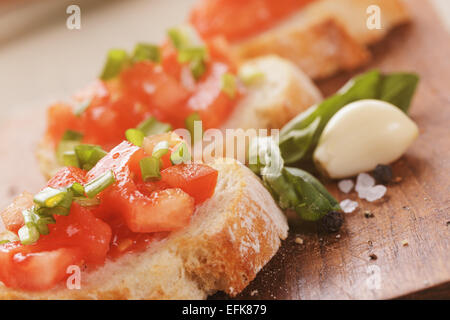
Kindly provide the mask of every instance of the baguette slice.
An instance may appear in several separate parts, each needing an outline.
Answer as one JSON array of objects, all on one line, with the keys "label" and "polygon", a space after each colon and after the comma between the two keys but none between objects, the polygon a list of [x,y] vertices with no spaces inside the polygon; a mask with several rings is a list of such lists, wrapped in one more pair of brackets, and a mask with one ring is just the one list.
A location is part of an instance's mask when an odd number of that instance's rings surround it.
[{"label": "baguette slice", "polygon": [[344,26],[340,24],[337,20],[331,17],[327,17],[319,21],[313,21],[298,19],[296,14],[287,21],[255,37],[250,38],[234,45],[233,48],[234,54],[241,60],[245,60],[268,54],[275,54],[291,61],[310,77],[314,79],[324,78],[332,75],[341,70],[351,70],[363,65],[370,60],[370,53],[366,48],[349,35]]},{"label": "baguette slice", "polygon": [[299,113],[305,110],[323,99],[319,90],[305,74],[291,62],[274,55],[270,55],[249,60],[242,64],[240,68],[250,68],[262,73],[263,75],[262,79],[247,87],[247,91],[244,97],[238,104],[232,114],[222,127],[227,128],[258,129],[279,129]]},{"label": "baguette slice", "polygon": [[[271,55],[273,56],[262,57],[251,60],[243,64],[241,68],[250,66],[263,73],[264,75],[261,80],[247,88],[246,96],[240,101],[233,112],[221,128],[225,129],[237,128],[248,129],[279,129],[299,113],[306,109],[312,105],[321,101],[322,97],[321,93],[308,77],[292,63],[287,60]],[[57,161],[54,151],[48,137],[44,137],[37,147],[36,154],[41,171],[48,180],[59,170],[60,166]]]},{"label": "baguette slice", "polygon": [[[368,45],[375,43],[383,39],[387,35],[390,30],[399,25],[406,23],[410,20],[409,14],[402,0],[321,0],[314,2],[308,6],[301,12],[291,19],[299,21],[323,21],[330,17],[335,19],[344,26],[349,34],[357,41],[361,44]],[[367,22],[373,12],[368,10],[369,6],[377,5],[380,9],[381,29],[368,29]]]},{"label": "baguette slice", "polygon": [[[410,20],[409,14],[401,0],[318,0],[288,17],[273,28],[254,37],[249,38],[234,45],[234,52],[239,58],[244,60],[267,54],[276,54],[292,61],[297,65],[309,76],[314,79],[324,78],[332,75],[341,70],[352,70],[365,64],[370,60],[370,54],[366,46],[379,41],[384,38],[391,29]],[[381,24],[381,29],[369,29],[366,24],[372,13],[366,10],[372,5],[376,5],[380,8]]]},{"label": "baguette slice", "polygon": [[194,216],[188,227],[173,233],[167,238],[143,252],[127,254],[115,261],[107,261],[105,265],[95,270],[86,270],[81,272],[81,290],[69,290],[62,284],[51,290],[43,292],[28,292],[10,289],[0,284],[0,299],[203,299],[217,291],[224,291],[233,297],[243,290],[270,259],[274,256],[281,244],[281,240],[287,237],[288,225],[284,216],[258,178],[246,167],[234,160],[219,159],[210,164],[220,172],[214,196],[197,208]]}]

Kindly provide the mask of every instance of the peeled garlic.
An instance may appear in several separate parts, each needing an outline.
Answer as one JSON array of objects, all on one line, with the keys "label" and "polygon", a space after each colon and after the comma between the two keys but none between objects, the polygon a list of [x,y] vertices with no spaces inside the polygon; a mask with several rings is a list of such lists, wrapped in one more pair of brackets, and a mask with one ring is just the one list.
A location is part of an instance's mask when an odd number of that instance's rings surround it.
[{"label": "peeled garlic", "polygon": [[328,176],[336,179],[354,176],[359,173],[371,171],[379,164],[388,164],[400,158],[418,136],[418,126],[405,114],[392,104],[377,100],[362,100],[350,104],[344,107],[333,116],[326,126],[321,136],[313,157],[317,167]]}]

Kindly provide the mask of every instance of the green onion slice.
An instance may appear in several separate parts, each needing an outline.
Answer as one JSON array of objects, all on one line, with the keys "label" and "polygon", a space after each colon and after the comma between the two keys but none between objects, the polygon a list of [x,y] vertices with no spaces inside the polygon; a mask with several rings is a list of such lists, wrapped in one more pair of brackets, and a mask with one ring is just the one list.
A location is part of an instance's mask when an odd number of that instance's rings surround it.
[{"label": "green onion slice", "polygon": [[78,104],[75,110],[75,114],[77,117],[81,116],[82,113],[91,105],[92,99],[93,98],[89,98],[83,101]]},{"label": "green onion slice", "polygon": [[163,156],[169,152],[169,145],[168,141],[161,141],[155,146],[152,152],[152,157],[159,159]]},{"label": "green onion slice", "polygon": [[63,153],[62,158],[63,159],[62,162],[63,165],[69,167],[69,166],[73,167],[77,167],[79,168],[80,166],[77,155],[76,154],[74,150],[70,150],[72,151],[67,151]]},{"label": "green onion slice", "polygon": [[[201,124],[202,119],[201,121],[200,115],[196,112],[195,112],[191,114],[185,119],[185,125],[186,129],[190,132],[191,140],[192,144],[199,140],[203,137],[203,134]],[[195,122],[200,122],[200,134],[198,135],[195,131]]]},{"label": "green onion slice", "polygon": [[83,137],[83,134],[79,132],[71,130],[66,130],[62,137],[62,141],[81,141]]},{"label": "green onion slice", "polygon": [[100,79],[104,80],[108,80],[113,78],[117,76],[125,67],[129,65],[130,59],[126,51],[121,49],[111,49],[108,53],[106,62],[104,68],[100,77]]},{"label": "green onion slice", "polygon": [[14,233],[8,230],[6,230],[0,233],[0,244],[4,244],[5,243],[17,241],[19,240],[18,236]]},{"label": "green onion slice", "polygon": [[253,85],[259,82],[264,79],[265,75],[262,71],[253,66],[248,65],[244,65],[239,69],[238,76],[241,81],[246,85],[248,86]]},{"label": "green onion slice", "polygon": [[85,144],[82,144],[75,146],[75,153],[78,159],[80,167],[85,170],[89,170],[93,168],[97,163],[100,160],[105,156],[106,156],[107,152],[103,150],[100,146],[94,145]]},{"label": "green onion slice", "polygon": [[85,185],[85,191],[88,198],[93,198],[98,194],[107,188],[115,182],[115,178],[113,172],[109,170],[99,177]]},{"label": "green onion slice", "polygon": [[66,196],[68,191],[56,189],[49,187],[47,187],[34,196],[34,199],[33,199],[35,203],[42,207],[48,208],[52,208],[58,206]]},{"label": "green onion slice", "polygon": [[24,225],[19,229],[18,234],[20,240],[23,245],[29,245],[34,244],[38,240],[40,235],[38,229],[35,225]]},{"label": "green onion slice", "polygon": [[223,92],[224,92],[232,99],[235,97],[236,93],[237,86],[236,82],[236,78],[233,74],[227,73],[226,73],[222,75],[221,80],[221,88]]},{"label": "green onion slice", "polygon": [[133,62],[137,62],[147,60],[152,61],[156,63],[160,63],[161,59],[161,55],[160,50],[158,46],[152,44],[138,43],[135,47],[132,58]]},{"label": "green onion slice", "polygon": [[145,137],[143,132],[141,130],[137,129],[128,129],[125,133],[125,135],[128,141],[135,145],[139,147],[142,147],[143,141]]},{"label": "green onion slice", "polygon": [[183,140],[176,148],[172,153],[170,159],[173,165],[177,165],[182,163],[186,163],[190,161],[191,160],[191,156],[188,148],[185,142]]},{"label": "green onion slice", "polygon": [[70,188],[72,191],[74,196],[77,197],[81,197],[85,195],[85,190],[84,186],[79,183],[75,182],[70,187]]},{"label": "green onion slice", "polygon": [[141,159],[139,164],[141,169],[142,179],[146,182],[153,181],[161,179],[160,168],[160,159],[152,156],[153,157],[149,157]]},{"label": "green onion slice", "polygon": [[138,125],[137,129],[143,132],[144,135],[147,136],[163,133],[171,131],[172,129],[171,125],[158,121],[155,117],[151,116],[149,118],[143,121]]}]

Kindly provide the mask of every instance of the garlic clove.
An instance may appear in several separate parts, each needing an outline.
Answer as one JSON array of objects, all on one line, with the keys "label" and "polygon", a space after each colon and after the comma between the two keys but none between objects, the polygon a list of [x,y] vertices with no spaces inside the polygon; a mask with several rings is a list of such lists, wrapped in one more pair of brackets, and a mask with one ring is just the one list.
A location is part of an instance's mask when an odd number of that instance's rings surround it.
[{"label": "garlic clove", "polygon": [[418,127],[406,114],[392,104],[378,100],[360,100],[346,106],[335,114],[325,127],[313,156],[316,167],[331,178],[338,179],[354,176],[362,172],[373,171],[378,164],[388,164],[400,158],[418,136]]}]

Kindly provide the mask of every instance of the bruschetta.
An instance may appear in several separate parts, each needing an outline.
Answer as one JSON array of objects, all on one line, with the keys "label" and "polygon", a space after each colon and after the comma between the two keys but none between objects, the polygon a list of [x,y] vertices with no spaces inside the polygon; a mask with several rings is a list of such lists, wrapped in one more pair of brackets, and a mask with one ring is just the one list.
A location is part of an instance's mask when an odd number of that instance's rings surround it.
[{"label": "bruschetta", "polygon": [[[101,78],[77,95],[74,103],[56,103],[48,109],[47,130],[37,149],[37,155],[42,171],[47,178],[51,177],[63,164],[58,156],[60,144],[68,130],[78,133],[81,142],[98,145],[107,151],[122,140],[127,129],[135,127],[151,118],[167,124],[167,128],[177,129],[186,127],[186,119],[195,114],[205,130],[210,128],[279,129],[292,118],[312,105],[322,100],[322,95],[309,78],[291,62],[275,56],[270,56],[249,60],[238,68],[230,54],[229,47],[218,38],[186,49],[175,48],[176,38],[182,38],[189,28],[172,30],[172,41],[160,47],[144,45],[137,45],[133,57],[127,58],[126,53],[112,50]],[[207,53],[207,58],[200,58],[203,67],[193,66],[192,60],[203,54],[202,49]],[[111,77],[110,74],[115,62],[126,64]],[[203,70],[196,80],[192,71]],[[148,55],[140,61],[140,51],[144,51]],[[183,63],[179,58],[184,54],[188,56]]]},{"label": "bruschetta", "polygon": [[[278,250],[282,239],[286,239],[288,228],[285,217],[259,179],[246,167],[234,160],[220,159],[208,164],[182,162],[175,165],[178,145],[185,143],[174,134],[167,133],[144,139],[141,148],[125,140],[109,152],[88,171],[74,167],[63,167],[37,195],[23,194],[9,207],[0,214],[8,230],[7,235],[3,234],[0,248],[0,298],[5,299],[203,299],[217,291],[223,291],[233,296],[241,292]],[[147,159],[159,157],[161,168],[157,173],[145,166]],[[163,141],[168,148],[164,154],[158,146]],[[69,278],[78,267],[77,280]]]},{"label": "bruschetta", "polygon": [[[370,54],[366,46],[382,39],[394,27],[409,21],[409,16],[401,0],[304,0],[300,1],[288,0],[279,1],[271,0],[232,1],[224,0],[200,0],[190,13],[189,20],[204,37],[224,36],[231,44],[234,54],[242,60],[268,54],[276,54],[292,61],[313,79],[324,78],[332,75],[341,70],[351,70],[363,65],[370,60]],[[372,14],[379,14],[380,25],[368,28],[367,22]],[[369,10],[375,6],[377,11]]]}]

